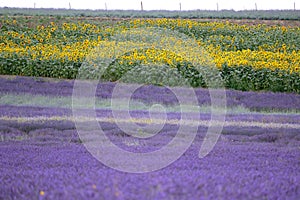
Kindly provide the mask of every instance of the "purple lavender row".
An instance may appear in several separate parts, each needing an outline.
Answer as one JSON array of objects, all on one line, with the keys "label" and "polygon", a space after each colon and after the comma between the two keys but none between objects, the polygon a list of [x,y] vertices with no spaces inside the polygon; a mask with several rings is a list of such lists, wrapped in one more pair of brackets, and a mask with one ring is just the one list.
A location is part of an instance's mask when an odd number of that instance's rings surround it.
[{"label": "purple lavender row", "polygon": [[[44,117],[67,116],[71,117],[73,114],[71,109],[63,108],[36,107],[32,106],[20,106],[0,105],[0,117]],[[300,119],[300,115],[294,115],[290,114],[286,115],[282,114],[274,114],[270,115],[266,114],[262,114],[256,113],[258,114],[249,113],[251,114],[230,114],[226,115],[226,121],[248,121],[270,123],[288,123],[295,124],[299,123]],[[150,115],[148,111],[138,110],[129,111],[131,118],[150,118]],[[114,118],[112,111],[107,109],[97,109],[96,112],[97,117],[102,118]],[[191,119],[206,120],[211,120],[211,115],[206,113],[201,113],[200,115],[195,113],[191,113]],[[177,119],[181,119],[182,116],[181,113],[175,112],[166,113],[168,120]]]},{"label": "purple lavender row", "polygon": [[[36,139],[42,138],[42,142],[55,141],[53,140],[63,141],[78,142],[79,139],[74,122],[61,120],[59,121],[36,121],[18,122],[14,121],[0,120],[0,135],[4,141],[9,140],[18,140],[18,136],[22,139]],[[229,137],[233,141],[246,141],[250,142],[254,141],[259,142],[274,142],[277,140],[295,140],[299,146],[300,138],[299,130],[287,128],[276,128],[268,129],[257,127],[234,127],[226,126],[228,127],[223,127],[221,141],[223,136]],[[116,135],[130,139],[137,140],[141,142],[155,141],[157,144],[162,143],[170,138],[175,137],[179,129],[179,125],[173,124],[165,124],[159,132],[159,133],[146,140],[134,137],[122,130],[117,124],[108,122],[99,122],[100,127],[105,134],[113,140],[116,140]],[[198,127],[197,136],[203,139],[207,132],[208,128],[202,126]],[[147,131],[155,130],[155,127],[148,127]]]},{"label": "purple lavender row", "polygon": [[[231,107],[236,106],[242,106],[254,110],[272,109],[277,110],[287,109],[294,110],[300,110],[300,94],[286,93],[258,92],[245,92],[230,90],[226,90],[227,102],[227,106]],[[50,81],[42,78],[22,77],[0,77],[0,93],[10,93],[21,94],[26,93],[36,95],[72,96],[74,81],[70,80]],[[140,88],[133,94],[132,99],[141,100],[147,103],[152,103],[154,102],[168,104],[174,104],[178,103],[176,96],[168,88],[149,85]],[[97,88],[96,96],[102,98],[111,98],[112,92],[116,84],[117,83],[100,83]],[[200,105],[210,104],[210,99],[209,90],[205,89],[194,89]]]},{"label": "purple lavender row", "polygon": [[[197,155],[201,142],[197,140],[182,157],[168,167],[156,172],[141,174],[131,174],[119,172],[105,166],[92,157],[83,145],[71,143],[36,140],[25,142],[8,141],[0,143],[0,155],[1,159],[0,168],[0,199],[226,199],[297,199],[300,195],[299,183],[300,177],[300,166],[299,161],[300,151],[294,147],[282,147],[273,143],[245,142],[218,142],[213,151],[205,158],[199,159]],[[41,133],[47,132],[47,130],[41,130]]]}]

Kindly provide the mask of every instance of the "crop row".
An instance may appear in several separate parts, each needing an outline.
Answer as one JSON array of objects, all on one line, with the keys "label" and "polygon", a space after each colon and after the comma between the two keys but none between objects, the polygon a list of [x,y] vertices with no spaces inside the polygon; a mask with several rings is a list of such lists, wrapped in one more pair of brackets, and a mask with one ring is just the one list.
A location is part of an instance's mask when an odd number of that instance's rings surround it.
[{"label": "crop row", "polygon": [[[105,21],[85,22],[64,22],[64,19],[48,22],[35,18],[35,23],[30,26],[24,26],[24,18],[20,17],[16,19],[2,18],[0,38],[0,74],[39,76],[74,79],[83,70],[85,74],[83,78],[103,79],[111,81],[116,81],[133,71],[128,82],[144,82],[157,85],[175,85],[187,83],[195,87],[209,87],[208,83],[217,78],[222,78],[226,87],[241,90],[264,90],[294,92],[300,92],[299,70],[300,66],[300,27],[293,27],[258,25],[240,25],[228,23],[210,22],[203,22],[180,19],[139,19],[122,21],[110,24]],[[220,72],[216,74],[212,68],[216,67]]]}]

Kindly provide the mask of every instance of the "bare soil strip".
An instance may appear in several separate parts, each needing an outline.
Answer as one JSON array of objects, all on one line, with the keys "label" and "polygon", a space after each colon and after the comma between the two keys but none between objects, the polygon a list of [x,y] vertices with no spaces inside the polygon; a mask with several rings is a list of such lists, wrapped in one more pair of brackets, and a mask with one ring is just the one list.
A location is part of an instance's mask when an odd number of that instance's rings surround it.
[{"label": "bare soil strip", "polygon": [[175,119],[169,120],[158,119],[136,118],[127,119],[107,118],[95,118],[95,119],[84,117],[78,117],[74,118],[69,116],[52,116],[50,117],[0,117],[0,120],[8,121],[27,122],[53,121],[72,121],[83,122],[87,122],[95,120],[99,122],[117,123],[128,123],[151,124],[168,124],[172,125],[195,126],[200,126],[204,127],[213,126],[236,127],[256,127],[268,129],[282,128],[287,129],[300,129],[300,124],[280,123],[270,123],[250,121],[229,121],[221,122],[223,121],[200,120],[179,120]]}]

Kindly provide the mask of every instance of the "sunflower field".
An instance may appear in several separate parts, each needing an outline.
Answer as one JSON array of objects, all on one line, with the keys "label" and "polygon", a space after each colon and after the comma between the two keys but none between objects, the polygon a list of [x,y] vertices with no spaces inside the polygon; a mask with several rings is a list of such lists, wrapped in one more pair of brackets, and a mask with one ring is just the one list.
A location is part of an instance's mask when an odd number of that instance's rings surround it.
[{"label": "sunflower field", "polygon": [[[293,27],[278,25],[250,25],[225,22],[204,22],[199,20],[181,19],[141,19],[119,20],[114,21],[102,19],[88,20],[64,17],[54,18],[37,16],[35,17],[2,17],[0,23],[0,74],[8,75],[37,76],[58,78],[75,79],[84,63],[88,63],[92,52],[99,48],[103,50],[97,52],[96,56],[102,60],[113,58],[106,70],[102,73],[98,63],[94,61],[86,78],[99,79],[99,72],[104,80],[111,81],[118,81],[123,75],[135,66],[161,65],[165,68],[175,69],[194,87],[207,87],[206,81],[203,77],[202,71],[196,70],[194,63],[190,58],[194,54],[198,53],[196,48],[202,49],[206,52],[205,59],[199,62],[208,72],[212,66],[218,69],[218,74],[224,81],[225,87],[234,89],[258,91],[265,90],[277,92],[291,92],[300,93],[300,27]],[[162,42],[162,49],[151,45],[155,39],[148,36],[152,33],[146,34],[141,33],[134,35],[135,39],[129,38],[124,34],[121,42],[115,41],[115,37],[132,30],[150,30],[147,28],[155,28],[159,30],[167,30],[179,33],[194,41],[197,46],[192,45],[189,54],[181,53],[180,49],[184,42],[172,36],[166,36],[167,41],[172,41],[169,46]],[[124,54],[118,55],[111,51],[115,48],[121,49]],[[148,84],[167,84],[149,79]],[[160,69],[153,67],[162,73]],[[211,75],[211,79],[217,78]],[[200,60],[203,56],[198,56]]]}]

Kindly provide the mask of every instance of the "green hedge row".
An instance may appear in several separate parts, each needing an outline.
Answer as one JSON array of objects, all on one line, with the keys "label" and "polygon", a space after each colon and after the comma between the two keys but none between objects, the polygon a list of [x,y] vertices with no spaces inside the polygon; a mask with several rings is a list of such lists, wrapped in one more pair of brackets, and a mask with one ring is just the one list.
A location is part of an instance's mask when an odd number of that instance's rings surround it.
[{"label": "green hedge row", "polygon": [[201,18],[220,19],[252,19],[275,20],[300,20],[300,14],[298,10],[294,11],[295,10],[246,10],[242,11],[226,10],[217,11],[211,10],[203,10],[181,11],[154,10],[150,11],[126,10],[83,10],[67,9],[27,8],[0,8],[0,15],[9,16],[48,16],[63,17],[67,16],[74,17],[106,17],[129,18],[170,18],[197,19]]},{"label": "green hedge row", "polygon": [[[269,69],[255,69],[249,66],[231,67],[223,65],[218,74],[212,73],[210,74],[209,70],[203,70],[204,76],[187,63],[177,65],[177,69],[173,70],[168,66],[164,65],[160,68],[157,66],[151,66],[146,70],[142,70],[142,68],[135,68],[134,74],[129,75],[124,75],[131,70],[129,66],[124,68],[113,62],[102,74],[101,80],[133,82],[159,85],[168,85],[173,86],[180,85],[183,81],[194,87],[208,87],[207,82],[214,82],[218,77],[222,77],[223,82],[226,88],[247,91],[262,91],[285,92],[289,92],[300,93],[300,73],[291,73],[286,71],[278,70],[273,71]],[[99,79],[100,69],[86,66],[79,62],[64,63],[64,66],[58,60],[57,62],[53,61],[50,67],[48,62],[38,61],[32,61],[22,58],[16,56],[10,59],[0,56],[0,74],[7,75],[14,75],[57,78],[74,79],[78,77],[79,69],[85,75],[80,78],[95,79]],[[163,74],[166,78],[161,78]],[[80,67],[85,66],[85,69]]]}]

